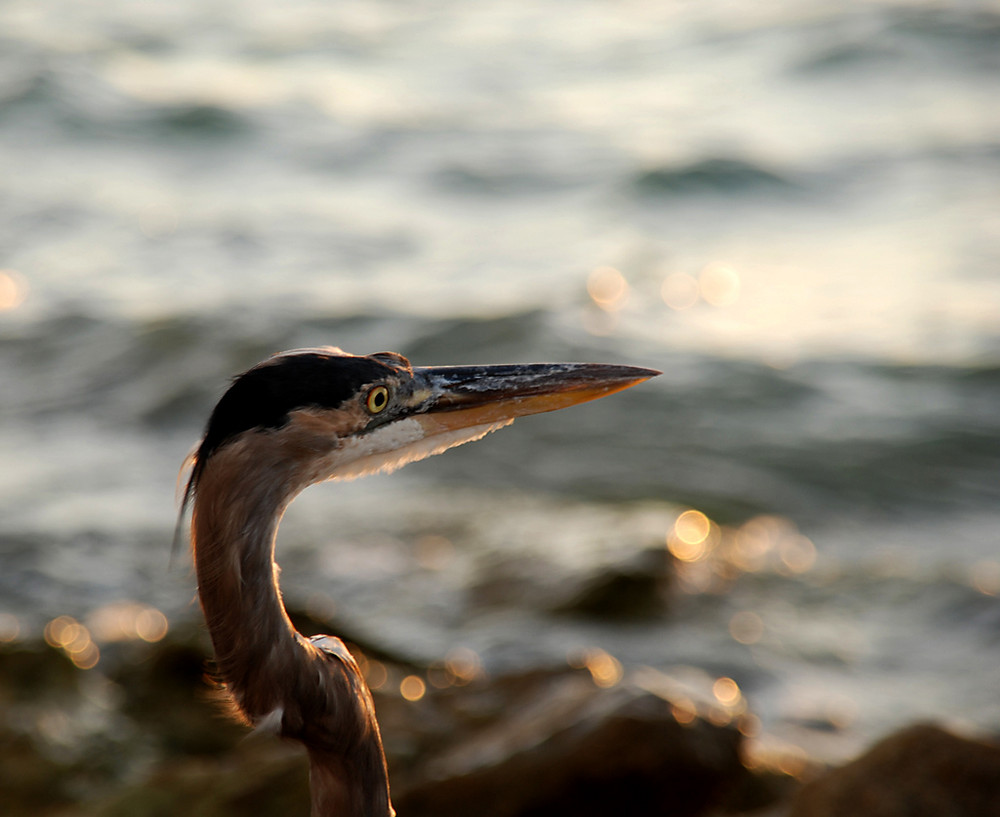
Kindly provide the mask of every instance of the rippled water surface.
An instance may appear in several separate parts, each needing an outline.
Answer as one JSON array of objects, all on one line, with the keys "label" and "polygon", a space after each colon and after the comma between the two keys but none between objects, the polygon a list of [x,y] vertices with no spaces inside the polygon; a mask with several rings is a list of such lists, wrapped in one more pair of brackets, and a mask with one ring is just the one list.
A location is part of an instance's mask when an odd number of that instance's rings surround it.
[{"label": "rippled water surface", "polygon": [[[420,364],[573,359],[618,361],[664,369],[663,377],[587,408],[519,421],[514,428],[391,476],[309,490],[281,529],[282,578],[289,601],[329,612],[372,639],[424,660],[471,648],[490,671],[560,661],[599,646],[628,669],[689,667],[736,679],[767,732],[822,757],[841,757],[874,735],[917,718],[944,718],[972,728],[998,729],[1000,542],[1000,11],[995,3],[846,2],[687,3],[439,2],[86,4],[12,1],[0,11],[0,635],[37,633],[56,616],[92,617],[123,599],[157,607],[173,622],[198,617],[186,566],[168,567],[177,470],[229,376],[278,349],[331,343],[359,353],[394,348]],[[644,565],[669,544],[680,567],[669,611],[622,623],[556,613],[557,604],[588,579]],[[706,535],[677,539],[685,508],[711,519]]]}]

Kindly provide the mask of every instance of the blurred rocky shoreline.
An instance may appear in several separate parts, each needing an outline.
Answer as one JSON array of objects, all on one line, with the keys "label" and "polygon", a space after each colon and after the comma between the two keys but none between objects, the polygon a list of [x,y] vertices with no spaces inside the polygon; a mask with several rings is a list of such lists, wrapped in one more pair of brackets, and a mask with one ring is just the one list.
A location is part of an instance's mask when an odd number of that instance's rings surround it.
[{"label": "blurred rocky shoreline", "polygon": [[[544,668],[488,679],[472,657],[457,653],[433,666],[418,666],[366,644],[351,644],[372,685],[385,739],[396,810],[405,817],[476,815],[490,817],[631,814],[695,817],[744,814],[765,817],[831,817],[852,811],[872,817],[974,817],[1000,814],[1000,746],[952,734],[934,725],[916,724],[888,736],[852,763],[829,770],[793,747],[767,741],[734,681],[717,678],[712,685],[646,668],[628,671],[600,649],[581,656],[575,666]],[[225,696],[211,680],[207,637],[197,623],[100,645],[100,662],[88,667],[83,627],[67,620],[47,629],[45,640],[9,638],[0,648],[0,781],[5,815],[66,815],[152,817],[160,815],[308,814],[307,762],[298,747],[251,733],[226,717]],[[337,623],[295,614],[296,625],[305,632],[336,631]]]}]

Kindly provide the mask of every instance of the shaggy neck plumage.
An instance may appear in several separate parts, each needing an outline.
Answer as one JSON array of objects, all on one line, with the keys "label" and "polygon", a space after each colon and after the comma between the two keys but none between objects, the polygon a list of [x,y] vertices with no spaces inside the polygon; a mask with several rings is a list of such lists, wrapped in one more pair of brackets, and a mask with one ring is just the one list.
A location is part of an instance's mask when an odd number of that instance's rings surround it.
[{"label": "shaggy neck plumage", "polygon": [[215,651],[218,672],[244,717],[254,725],[273,725],[281,735],[304,743],[309,752],[314,817],[385,817],[392,814],[384,756],[371,697],[356,664],[346,650],[320,650],[294,630],[281,600],[273,551],[277,526],[285,507],[303,486],[289,464],[264,469],[257,463],[266,462],[238,442],[217,452],[200,470],[194,496],[192,532],[199,596]]}]

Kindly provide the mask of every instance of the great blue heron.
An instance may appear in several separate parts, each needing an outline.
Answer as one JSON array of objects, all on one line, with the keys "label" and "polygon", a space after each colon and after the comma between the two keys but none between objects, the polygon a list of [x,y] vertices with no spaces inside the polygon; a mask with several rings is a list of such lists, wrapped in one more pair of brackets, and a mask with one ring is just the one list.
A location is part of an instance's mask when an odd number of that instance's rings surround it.
[{"label": "great blue heron", "polygon": [[200,600],[214,648],[217,670],[241,715],[251,724],[305,744],[309,759],[313,817],[388,817],[392,814],[385,758],[371,696],[356,662],[338,637],[304,637],[295,630],[282,603],[273,546],[280,518],[293,497],[313,483],[393,469],[481,437],[523,415],[551,411],[619,391],[660,373],[649,369],[595,364],[540,364],[414,368],[399,354],[386,352],[357,357],[332,348],[298,350],[273,356],[236,378],[213,411],[195,456],[183,503],[193,500],[192,541]]}]

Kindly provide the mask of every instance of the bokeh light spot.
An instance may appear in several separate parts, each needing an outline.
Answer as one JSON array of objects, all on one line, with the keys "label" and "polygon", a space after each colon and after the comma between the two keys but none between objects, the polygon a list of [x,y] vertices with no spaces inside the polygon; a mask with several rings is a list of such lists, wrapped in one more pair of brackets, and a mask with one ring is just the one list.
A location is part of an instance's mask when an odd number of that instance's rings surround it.
[{"label": "bokeh light spot", "polygon": [[734,305],[739,298],[741,283],[738,274],[730,267],[720,264],[710,264],[703,269],[699,276],[698,285],[701,296],[706,302],[715,307],[724,307]]},{"label": "bokeh light spot", "polygon": [[483,674],[482,662],[478,654],[474,651],[466,647],[459,647],[449,651],[445,659],[445,667],[456,685],[463,685],[471,682]]},{"label": "bokeh light spot", "polygon": [[411,675],[404,677],[400,684],[400,693],[405,700],[413,702],[422,699],[426,692],[426,684],[421,678],[415,675]]},{"label": "bokeh light spot", "polygon": [[693,307],[700,298],[698,281],[692,276],[686,273],[677,272],[666,276],[661,286],[661,296],[665,304],[672,309],[679,311]]},{"label": "bokeh light spot", "polygon": [[22,305],[27,298],[28,290],[27,282],[22,275],[11,269],[0,269],[0,311],[6,311],[14,309]]},{"label": "bokeh light spot", "polygon": [[717,701],[727,707],[731,707],[737,704],[741,700],[742,696],[739,688],[737,684],[732,678],[726,677],[720,677],[713,684],[712,691]]},{"label": "bokeh light spot", "polygon": [[364,664],[362,670],[366,682],[369,688],[373,690],[377,690],[383,687],[388,681],[388,672],[386,666],[380,661],[369,659]]},{"label": "bokeh light spot", "polygon": [[817,555],[815,545],[805,536],[798,535],[781,541],[778,549],[783,565],[792,573],[804,573],[812,568],[816,560]]},{"label": "bokeh light spot", "polygon": [[44,630],[44,640],[52,647],[62,649],[73,663],[80,669],[90,669],[97,665],[100,657],[99,649],[92,639],[88,629],[70,616],[62,615],[48,622]]},{"label": "bokeh light spot", "polygon": [[136,615],[135,626],[136,632],[140,639],[152,643],[158,642],[166,636],[169,626],[166,616],[161,612],[153,608],[147,608]]},{"label": "bokeh light spot", "polygon": [[99,608],[88,616],[87,622],[95,640],[105,643],[140,639],[152,643],[159,641],[166,635],[169,626],[166,616],[158,610],[147,605],[133,601],[117,601]]},{"label": "bokeh light spot", "polygon": [[438,689],[444,689],[452,685],[454,681],[454,677],[452,675],[443,664],[435,664],[428,669],[427,674],[429,684]]},{"label": "bokeh light spot", "polygon": [[607,652],[598,648],[587,650],[584,656],[584,665],[590,673],[595,684],[602,688],[609,688],[617,684],[623,678],[623,669],[621,663]]},{"label": "bokeh light spot", "polygon": [[670,551],[677,559],[687,562],[697,561],[704,558],[709,548],[709,538],[712,528],[711,522],[702,512],[695,510],[688,510],[679,515],[667,538],[667,546]]},{"label": "bokeh light spot", "polygon": [[670,707],[672,715],[677,722],[682,725],[688,725],[694,722],[697,715],[697,709],[694,703],[690,699],[682,697],[678,697],[672,702]]},{"label": "bokeh light spot", "polygon": [[742,644],[754,644],[760,640],[764,632],[763,622],[759,615],[750,611],[741,611],[733,615],[729,623],[729,631],[734,640]]},{"label": "bokeh light spot", "polygon": [[711,524],[707,517],[702,512],[695,510],[689,510],[682,513],[675,522],[674,530],[678,538],[687,544],[694,545],[701,544],[707,539]]},{"label": "bokeh light spot", "polygon": [[593,270],[588,279],[587,290],[592,301],[603,310],[611,312],[617,311],[623,307],[628,297],[629,287],[624,275],[617,269],[605,266]]},{"label": "bokeh light spot", "polygon": [[762,724],[759,717],[751,713],[745,713],[737,720],[737,727],[739,732],[746,737],[756,737],[762,732]]},{"label": "bokeh light spot", "polygon": [[71,660],[78,668],[86,670],[94,668],[98,664],[100,657],[100,652],[98,647],[88,638],[85,642],[80,644],[72,651],[68,650],[68,654]]},{"label": "bokeh light spot", "polygon": [[17,616],[8,613],[0,614],[0,643],[8,643],[16,641],[20,637],[21,626],[20,621]]},{"label": "bokeh light spot", "polygon": [[63,615],[51,620],[46,626],[44,630],[44,640],[52,647],[62,648],[73,641],[79,629],[79,625],[73,617]]},{"label": "bokeh light spot", "polygon": [[1000,595],[1000,562],[987,560],[979,562],[972,567],[972,586],[979,592],[985,595],[995,596]]}]

